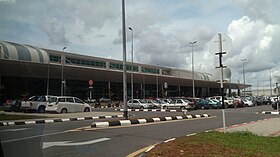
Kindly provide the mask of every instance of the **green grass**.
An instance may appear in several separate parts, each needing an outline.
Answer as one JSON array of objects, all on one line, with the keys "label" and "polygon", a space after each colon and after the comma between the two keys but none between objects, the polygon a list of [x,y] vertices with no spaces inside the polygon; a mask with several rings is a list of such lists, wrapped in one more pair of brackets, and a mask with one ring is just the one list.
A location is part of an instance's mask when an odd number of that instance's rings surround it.
[{"label": "green grass", "polygon": [[280,157],[280,137],[268,137],[258,136],[248,132],[225,133],[215,132],[209,132],[207,133],[201,133],[194,136],[187,137],[183,137],[179,138],[174,141],[162,144],[157,146],[150,152],[149,152],[147,156],[173,156],[222,156],[237,157],[241,156],[256,157]]},{"label": "green grass", "polygon": [[0,115],[0,121],[11,120],[17,120],[32,119],[41,119],[46,117],[39,116],[25,115],[10,115],[2,113]]}]

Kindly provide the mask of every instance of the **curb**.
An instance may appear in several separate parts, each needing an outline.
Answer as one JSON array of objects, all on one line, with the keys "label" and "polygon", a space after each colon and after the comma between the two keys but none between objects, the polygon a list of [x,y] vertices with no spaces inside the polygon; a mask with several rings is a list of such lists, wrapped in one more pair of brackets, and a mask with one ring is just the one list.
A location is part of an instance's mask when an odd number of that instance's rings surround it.
[{"label": "curb", "polygon": [[99,119],[116,118],[121,118],[124,116],[122,115],[112,115],[110,116],[102,116],[88,117],[74,118],[70,118],[54,119],[39,120],[35,120],[31,121],[32,120],[24,121],[18,121],[4,122],[0,122],[0,127],[7,126],[21,125],[38,124],[42,124],[58,122],[76,121],[89,120]]},{"label": "curb", "polygon": [[[140,157],[144,157],[146,154],[157,146],[161,144],[170,142],[176,140],[176,138],[173,138],[166,140],[162,142],[157,143],[148,148],[148,149],[139,155],[137,156]],[[194,133],[186,135],[186,137],[188,137],[196,135],[198,133]],[[207,133],[208,132],[212,131],[214,130],[210,130],[206,131],[203,131]]]},{"label": "curb", "polygon": [[99,128],[115,126],[125,126],[137,124],[150,123],[154,122],[167,121],[175,120],[190,119],[197,118],[210,117],[210,115],[208,114],[202,114],[200,115],[195,115],[177,116],[162,117],[152,118],[141,119],[129,120],[122,120],[107,122],[93,122],[91,126],[93,128]]},{"label": "curb", "polygon": [[262,114],[280,114],[280,112],[274,111],[262,111]]},{"label": "curb", "polygon": [[[238,124],[233,125],[226,127],[226,129],[230,129],[238,127],[247,125],[252,124],[259,122],[261,122],[269,119],[271,118],[264,118],[266,119],[259,120],[248,122],[246,122]],[[214,129],[214,131],[223,132],[223,128],[216,128],[218,129]]]},{"label": "curb", "polygon": [[[177,110],[163,109],[127,109],[127,111],[133,111],[140,112],[138,111],[151,112],[180,112],[189,111],[187,110]],[[124,111],[124,109],[115,109],[115,111]]]},{"label": "curb", "polygon": [[92,107],[92,109],[105,108],[113,108],[124,107],[122,106],[110,106],[112,107],[106,106],[102,106],[98,107]]}]

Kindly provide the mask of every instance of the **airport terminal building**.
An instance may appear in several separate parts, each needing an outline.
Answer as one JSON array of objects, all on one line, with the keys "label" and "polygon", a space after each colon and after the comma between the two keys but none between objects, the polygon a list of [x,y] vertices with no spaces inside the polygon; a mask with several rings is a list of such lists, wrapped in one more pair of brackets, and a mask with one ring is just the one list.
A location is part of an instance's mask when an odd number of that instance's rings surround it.
[{"label": "airport terminal building", "polygon": [[[9,99],[25,98],[35,95],[61,95],[63,88],[63,94],[78,97],[82,99],[87,99],[92,92],[92,98],[97,99],[103,97],[118,100],[122,100],[123,96],[123,61],[83,55],[60,51],[38,48],[33,46],[4,41],[0,41],[0,100],[3,101]],[[130,62],[127,62],[127,86],[128,98],[131,94],[131,74],[133,70],[133,97],[138,98],[161,97],[192,96],[192,72],[188,70],[177,69],[173,68],[134,63],[132,67]],[[195,97],[205,97],[215,95],[220,95],[220,84],[216,82],[211,74],[195,72],[194,76],[195,82]],[[239,91],[243,88],[248,87],[248,85],[226,82],[224,87],[229,94],[233,88]],[[89,80],[93,81],[92,87],[89,87]]]}]

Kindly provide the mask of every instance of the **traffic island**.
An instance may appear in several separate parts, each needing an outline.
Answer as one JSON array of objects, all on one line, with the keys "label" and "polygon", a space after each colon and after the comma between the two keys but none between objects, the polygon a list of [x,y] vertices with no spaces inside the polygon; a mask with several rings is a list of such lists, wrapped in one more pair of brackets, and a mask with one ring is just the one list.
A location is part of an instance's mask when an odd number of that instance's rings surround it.
[{"label": "traffic island", "polygon": [[[178,109],[180,110],[165,109],[129,109],[127,111],[131,112],[129,111],[142,112],[140,111],[145,112],[186,112],[189,110],[184,110]],[[119,111],[123,112],[125,110],[123,109],[115,109],[115,111]]]},{"label": "traffic island", "polygon": [[123,118],[123,115],[109,115],[107,116],[103,116],[85,117],[81,117],[73,118],[75,117],[69,118],[64,118],[46,119],[32,120],[28,120],[10,121],[0,121],[0,127],[3,126],[23,125],[36,124],[56,123],[59,122],[77,121],[91,120],[100,119],[120,118]]},{"label": "traffic island", "polygon": [[276,137],[266,137],[258,136],[252,133],[247,132],[224,133],[213,131],[208,132],[201,132],[203,133],[193,134],[188,135],[185,137],[173,138],[160,143],[153,146],[149,148],[139,156],[152,157],[157,156],[165,157],[173,156],[171,157],[192,156],[257,156],[261,157],[272,156],[280,156],[280,152],[279,145],[280,139]]},{"label": "traffic island", "polygon": [[149,123],[164,121],[178,120],[187,119],[202,118],[206,117],[210,117],[210,115],[208,114],[196,114],[198,115],[193,115],[175,116],[164,117],[148,118],[137,119],[125,120],[110,121],[106,122],[93,122],[91,126],[93,128],[100,128],[116,126],[124,126],[140,124]]}]

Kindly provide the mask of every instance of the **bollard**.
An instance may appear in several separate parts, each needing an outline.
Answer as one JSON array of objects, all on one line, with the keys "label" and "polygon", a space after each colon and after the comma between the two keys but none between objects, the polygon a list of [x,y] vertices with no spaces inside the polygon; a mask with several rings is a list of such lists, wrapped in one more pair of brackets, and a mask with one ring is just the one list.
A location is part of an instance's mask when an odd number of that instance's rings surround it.
[{"label": "bollard", "polygon": [[223,108],[222,112],[223,122],[223,126],[224,134],[226,132],[226,128],[225,115],[225,110]]}]

